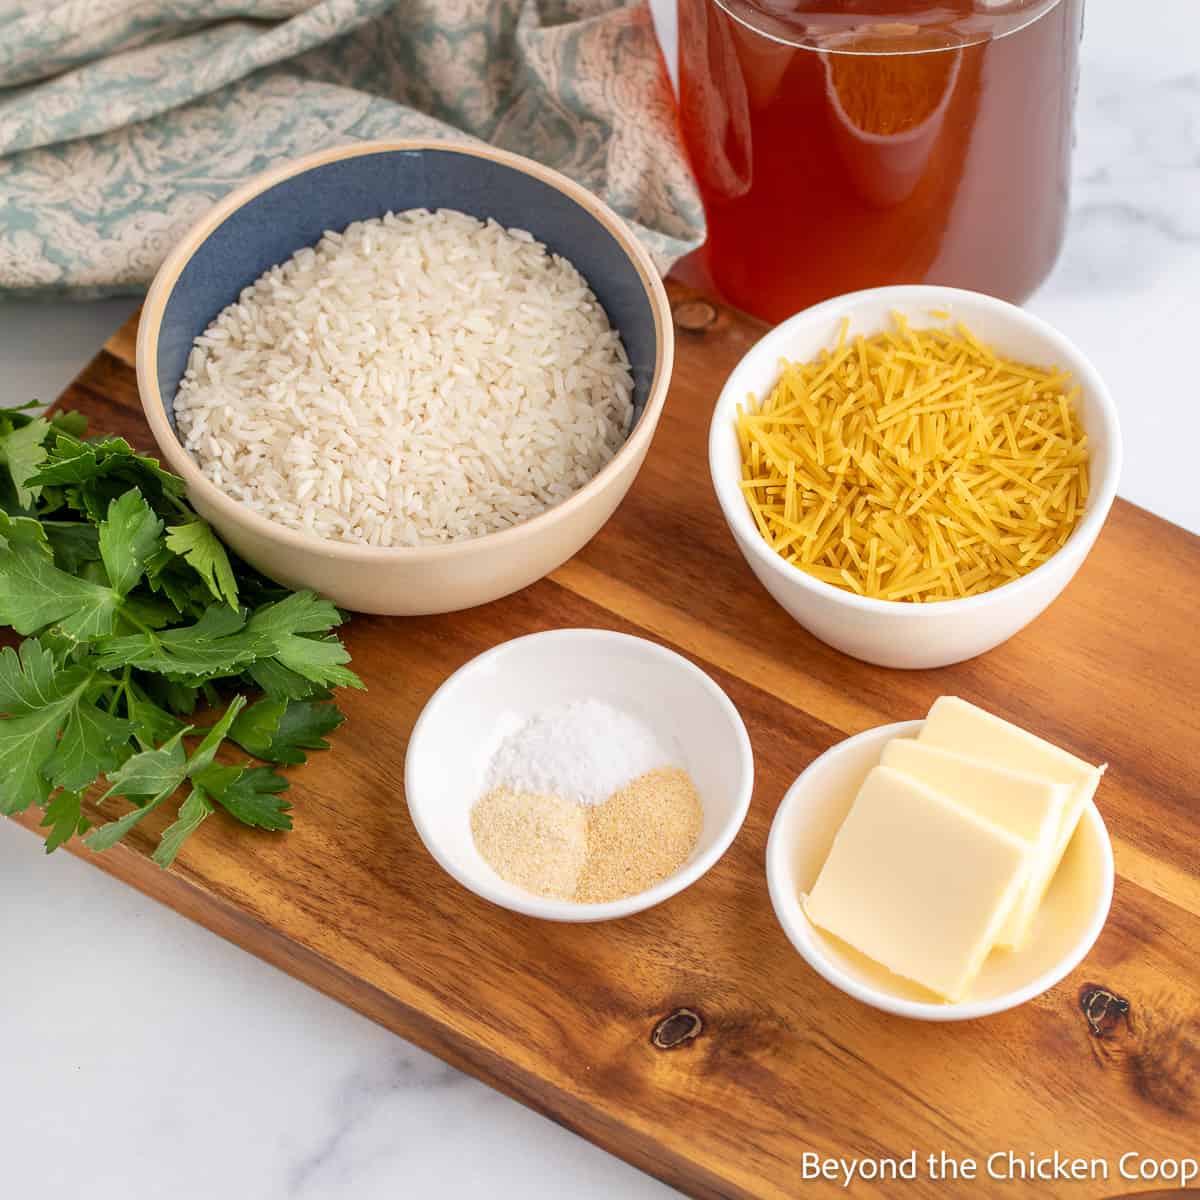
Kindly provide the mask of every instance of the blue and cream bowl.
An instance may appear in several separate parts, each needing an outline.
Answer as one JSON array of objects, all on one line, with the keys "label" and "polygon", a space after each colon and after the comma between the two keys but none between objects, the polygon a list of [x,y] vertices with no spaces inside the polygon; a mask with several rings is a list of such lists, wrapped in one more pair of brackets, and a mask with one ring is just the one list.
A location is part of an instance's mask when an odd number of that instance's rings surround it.
[{"label": "blue and cream bowl", "polygon": [[[325,150],[270,170],[226,196],[193,227],[167,257],[149,289],[137,336],[137,373],[143,408],[163,458],[186,482],[193,505],[244,559],[281,584],[316,589],[347,609],[382,614],[426,614],[452,611],[487,602],[531,584],[574,554],[599,530],[622,500],[642,464],[662,410],[673,365],[673,332],[667,295],[651,259],[621,217],[583,187],[536,162],[482,145],[407,141],[362,143]],[[325,231],[410,208],[450,208],[528,231],[551,250],[569,259],[586,279],[624,342],[634,377],[634,423],[625,444],[592,480],[561,503],[519,525],[475,539],[418,547],[378,547],[331,541],[277,524],[224,493],[204,475],[176,435],[172,405],[195,338],[264,271],[318,241]]]}]

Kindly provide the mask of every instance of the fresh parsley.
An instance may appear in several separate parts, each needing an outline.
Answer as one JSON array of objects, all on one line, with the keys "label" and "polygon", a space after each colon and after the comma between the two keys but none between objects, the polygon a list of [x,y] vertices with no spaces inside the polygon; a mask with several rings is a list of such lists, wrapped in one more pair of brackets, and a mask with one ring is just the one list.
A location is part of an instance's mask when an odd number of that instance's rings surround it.
[{"label": "fresh parsley", "polygon": [[[362,686],[335,631],[343,617],[333,605],[310,592],[290,592],[263,578],[227,550],[214,531],[186,502],[183,481],[115,436],[86,440],[86,421],[76,412],[33,417],[22,409],[0,409],[0,620],[23,639],[0,649],[0,814],[41,808],[48,852],[79,835],[95,851],[115,846],[157,808],[178,805],[152,856],[163,867],[171,865],[188,836],[217,810],[249,826],[275,832],[292,828],[290,806],[282,797],[289,781],[269,764],[299,766],[343,720],[329,689]],[[104,788],[99,804],[121,798],[129,807],[122,815],[92,828],[84,812],[85,795]],[[235,746],[258,760],[228,761]],[[198,709],[216,713],[207,724],[194,715]]]}]

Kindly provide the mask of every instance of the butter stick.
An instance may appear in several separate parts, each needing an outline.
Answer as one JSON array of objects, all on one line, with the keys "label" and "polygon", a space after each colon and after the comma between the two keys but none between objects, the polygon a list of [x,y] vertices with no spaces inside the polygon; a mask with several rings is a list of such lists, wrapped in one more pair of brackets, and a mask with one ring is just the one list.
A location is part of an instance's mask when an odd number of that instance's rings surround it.
[{"label": "butter stick", "polygon": [[997,937],[996,947],[1017,950],[1028,943],[1030,930],[1045,891],[1057,865],[1058,844],[1072,787],[1034,774],[997,766],[909,738],[897,738],[886,745],[880,762],[897,769],[1002,828],[1027,844],[1031,858],[1027,880],[1021,895]]},{"label": "butter stick", "polygon": [[895,769],[880,764],[869,773],[832,845],[831,851],[804,905],[810,920],[885,967],[951,1001],[963,998],[1022,892],[1030,863],[1027,843]]},{"label": "butter stick", "polygon": [[986,763],[1041,776],[1071,789],[1039,899],[1044,895],[1074,834],[1085,807],[1092,800],[1105,766],[1096,767],[1044,739],[957,697],[942,696],[933,704],[918,737],[918,742],[951,750]]}]

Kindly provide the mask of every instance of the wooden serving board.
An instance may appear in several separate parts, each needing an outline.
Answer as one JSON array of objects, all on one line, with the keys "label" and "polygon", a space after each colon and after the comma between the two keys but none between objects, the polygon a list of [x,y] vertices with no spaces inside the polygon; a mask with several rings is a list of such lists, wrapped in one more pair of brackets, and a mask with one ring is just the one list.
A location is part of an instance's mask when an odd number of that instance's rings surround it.
[{"label": "wooden serving board", "polygon": [[[346,639],[369,690],[340,697],[348,716],[331,752],[312,756],[292,787],[297,829],[286,837],[256,833],[217,818],[206,823],[168,874],[147,861],[144,843],[88,858],[98,866],[653,1174],[699,1197],[845,1195],[839,1182],[803,1182],[804,1153],[846,1158],[938,1153],[984,1160],[992,1151],[1098,1157],[1110,1161],[1109,1181],[1038,1183],[1035,1194],[1086,1199],[1155,1187],[1121,1181],[1116,1160],[1126,1150],[1157,1158],[1200,1153],[1200,785],[1199,641],[1200,539],[1120,500],[1078,579],[1035,625],[989,655],[950,669],[905,674],[857,663],[813,640],[767,596],[746,567],[718,511],[706,471],[706,427],[720,383],[763,326],[673,284],[679,343],[674,383],[656,439],[634,488],[609,525],[577,557],[536,586],[487,607],[437,618],[353,618]],[[944,692],[965,696],[1109,768],[1097,798],[1113,837],[1118,877],[1109,925],[1083,966],[1046,995],[1012,1012],[965,1025],[908,1022],[859,1005],[821,981],[795,953],[773,918],[764,876],[765,839],[778,802],[796,775],[830,744],[873,725],[918,717]],[[481,651],[513,636],[561,626],[611,627],[662,641],[696,661],[724,687],[745,717],[756,755],[756,788],[745,828],[722,861],[695,886],[649,913],[597,926],[560,926],[521,917],[480,901],[446,876],[422,848],[403,802],[406,739],[423,704],[448,674]],[[136,393],[132,322],[110,342],[60,400],[92,417],[94,430],[120,433],[149,449]],[[1035,1185],[995,1181],[955,1185],[928,1179],[854,1185],[855,1196],[1027,1196]]]}]

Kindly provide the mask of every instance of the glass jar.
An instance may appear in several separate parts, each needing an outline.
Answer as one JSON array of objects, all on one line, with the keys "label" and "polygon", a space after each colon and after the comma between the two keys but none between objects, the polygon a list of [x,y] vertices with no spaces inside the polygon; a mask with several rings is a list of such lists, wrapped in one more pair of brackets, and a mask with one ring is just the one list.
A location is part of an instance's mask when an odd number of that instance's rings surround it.
[{"label": "glass jar", "polygon": [[771,0],[679,0],[680,121],[704,201],[708,226],[705,258],[713,283],[733,304],[774,322],[835,294],[892,283],[928,282],[966,287],[1020,303],[1042,282],[1057,257],[1066,219],[1082,0]]}]

